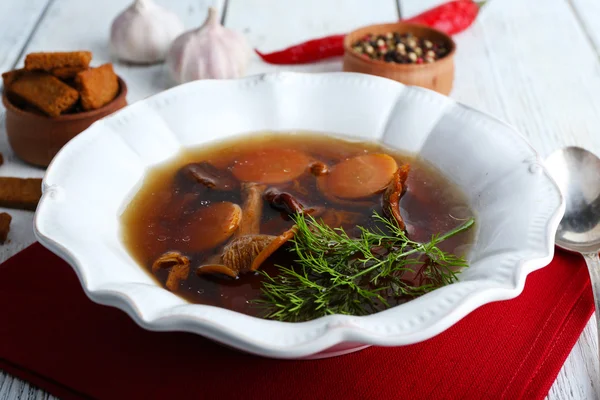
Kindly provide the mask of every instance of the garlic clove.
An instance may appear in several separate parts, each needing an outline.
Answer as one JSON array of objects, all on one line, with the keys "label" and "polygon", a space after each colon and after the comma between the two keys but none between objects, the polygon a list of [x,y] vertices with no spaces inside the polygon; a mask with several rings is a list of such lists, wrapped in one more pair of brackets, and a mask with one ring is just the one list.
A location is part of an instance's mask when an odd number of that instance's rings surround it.
[{"label": "garlic clove", "polygon": [[184,31],[184,25],[176,14],[156,4],[151,0],[137,0],[115,18],[111,26],[110,37],[111,52],[116,55],[119,59],[127,62],[149,64],[164,61],[174,39]]},{"label": "garlic clove", "polygon": [[172,76],[176,82],[181,83],[202,79],[226,79],[242,77],[250,60],[251,49],[244,36],[239,33],[224,27],[219,22],[216,9],[210,7],[206,20],[202,26],[196,29],[182,34],[172,44],[167,57],[167,63]]}]

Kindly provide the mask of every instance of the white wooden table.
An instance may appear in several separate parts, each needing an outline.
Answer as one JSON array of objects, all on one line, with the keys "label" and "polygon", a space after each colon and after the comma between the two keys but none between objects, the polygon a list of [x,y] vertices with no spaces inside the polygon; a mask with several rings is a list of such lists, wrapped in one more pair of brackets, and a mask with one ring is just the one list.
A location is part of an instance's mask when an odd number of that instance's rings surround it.
[{"label": "white wooden table", "polygon": [[[456,79],[452,97],[504,119],[516,126],[532,143],[543,156],[564,145],[580,145],[600,155],[600,0],[493,0],[487,5],[477,22],[469,31],[457,36]],[[128,4],[129,0],[0,0],[0,73],[22,64],[24,55],[31,51],[49,51],[87,49],[93,52],[95,65],[112,60],[117,71],[128,83],[130,103],[167,88],[165,66],[134,67],[116,63],[109,55],[107,41],[111,19]],[[221,9],[225,25],[244,33],[253,46],[265,51],[275,50],[303,40],[333,33],[343,33],[365,24],[393,21],[399,17],[396,0],[203,0],[156,0],[179,14],[188,28],[196,27],[204,20],[208,6],[213,5]],[[595,381],[599,370],[596,358],[596,329],[593,316],[561,371],[547,399],[590,399],[600,397],[600,382]],[[11,210],[13,221],[9,244],[0,247],[1,262],[33,242],[32,213]],[[7,144],[3,119],[3,109],[0,109],[0,149],[6,160],[0,171],[0,175],[42,177],[44,171],[24,164],[15,158]],[[21,381],[0,372],[0,400],[53,397]],[[264,64],[255,57],[247,74],[284,69],[300,71],[341,71],[341,60],[328,61],[313,65],[281,68]],[[442,1],[440,0],[402,0],[401,9],[404,17],[409,17]]]}]

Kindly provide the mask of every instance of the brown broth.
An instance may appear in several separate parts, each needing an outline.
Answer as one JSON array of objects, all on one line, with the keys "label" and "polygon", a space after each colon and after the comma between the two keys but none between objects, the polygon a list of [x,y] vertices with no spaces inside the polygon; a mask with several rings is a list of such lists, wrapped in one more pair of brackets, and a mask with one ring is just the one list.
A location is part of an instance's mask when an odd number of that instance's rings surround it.
[{"label": "brown broth", "polygon": [[[255,316],[260,311],[249,302],[260,296],[261,276],[254,273],[246,273],[235,279],[220,276],[198,275],[193,271],[212,255],[218,254],[222,246],[207,251],[191,252],[186,249],[191,238],[182,234],[184,221],[194,210],[216,202],[227,201],[242,205],[241,192],[221,192],[208,189],[198,183],[181,178],[177,171],[188,163],[206,161],[219,168],[230,168],[242,154],[270,148],[283,148],[301,150],[318,160],[330,165],[360,154],[385,153],[395,158],[399,165],[409,163],[412,167],[407,181],[408,191],[401,200],[401,214],[407,224],[409,236],[415,241],[428,241],[432,235],[446,232],[460,225],[462,220],[473,215],[464,195],[437,170],[417,157],[384,147],[378,143],[349,141],[322,134],[291,132],[287,134],[264,133],[240,136],[229,140],[186,151],[167,163],[155,167],[147,173],[141,188],[127,206],[122,216],[123,240],[131,255],[164,287],[168,272],[160,269],[155,276],[151,271],[152,264],[163,252],[176,249],[190,258],[192,270],[188,279],[181,283],[176,293],[190,302],[223,307]],[[298,196],[306,205],[332,207],[331,202],[324,198],[316,185],[314,176],[307,172],[294,184],[272,185]],[[292,222],[264,202],[260,233],[278,235],[292,226]],[[369,206],[334,205],[336,209],[361,213],[358,225],[371,226],[373,210],[381,213],[380,194],[374,195]],[[443,250],[464,256],[474,239],[474,229],[455,236],[439,245]],[[260,267],[273,276],[277,273],[277,265],[291,265],[294,255],[282,247]],[[344,226],[350,235],[357,233],[356,227]],[[394,305],[407,299],[394,299]]]}]

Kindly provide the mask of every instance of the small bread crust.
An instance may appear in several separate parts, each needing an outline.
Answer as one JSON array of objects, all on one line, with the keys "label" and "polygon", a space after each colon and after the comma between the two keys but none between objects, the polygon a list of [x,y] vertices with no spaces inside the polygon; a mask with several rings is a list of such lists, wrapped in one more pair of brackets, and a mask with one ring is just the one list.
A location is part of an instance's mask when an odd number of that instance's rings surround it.
[{"label": "small bread crust", "polygon": [[40,199],[42,192],[41,193],[42,180],[38,178],[24,178],[0,177],[0,207],[28,210],[35,210]]},{"label": "small bread crust", "polygon": [[15,81],[10,85],[9,92],[27,103],[32,105],[49,116],[56,117],[62,113],[75,105],[79,98],[79,93],[74,89],[57,78],[47,73],[40,72],[25,74]]},{"label": "small bread crust", "polygon": [[0,244],[4,244],[6,242],[10,229],[10,225],[12,218],[10,214],[3,212],[1,213],[0,214]]},{"label": "small bread crust", "polygon": [[7,91],[14,82],[18,79],[25,73],[25,69],[19,69],[15,70],[9,71],[2,73],[2,75],[4,90]]},{"label": "small bread crust", "polygon": [[116,96],[119,90],[119,85],[117,76],[114,72],[113,67],[111,63],[107,63],[95,68],[91,68],[76,75],[75,82],[80,91],[81,97],[81,104],[84,110],[92,110],[97,109],[111,102]]},{"label": "small bread crust", "polygon": [[92,53],[88,51],[77,51],[73,52],[40,52],[28,54],[25,59],[25,70],[39,70],[50,71],[57,68],[73,67],[83,69],[87,68],[92,58]]},{"label": "small bread crust", "polygon": [[55,68],[50,71],[51,74],[56,77],[62,80],[69,80],[75,78],[76,74],[83,71],[87,69],[88,68],[74,67],[58,67],[60,68]]}]

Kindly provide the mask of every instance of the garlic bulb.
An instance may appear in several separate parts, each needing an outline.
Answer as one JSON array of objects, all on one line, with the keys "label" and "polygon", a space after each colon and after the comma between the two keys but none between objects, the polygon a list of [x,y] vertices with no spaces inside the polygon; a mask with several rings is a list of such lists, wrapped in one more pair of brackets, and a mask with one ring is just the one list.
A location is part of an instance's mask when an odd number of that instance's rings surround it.
[{"label": "garlic bulb", "polygon": [[115,18],[111,27],[110,38],[111,50],[120,60],[136,63],[152,63],[164,61],[172,41],[184,31],[184,26],[177,15],[157,5],[150,0],[137,0]]},{"label": "garlic bulb", "polygon": [[208,13],[208,17],[200,28],[184,33],[173,42],[167,57],[167,63],[175,81],[182,83],[200,79],[222,79],[235,78],[243,76],[251,54],[251,49],[242,35],[224,27],[218,22],[216,9],[210,7]]}]

